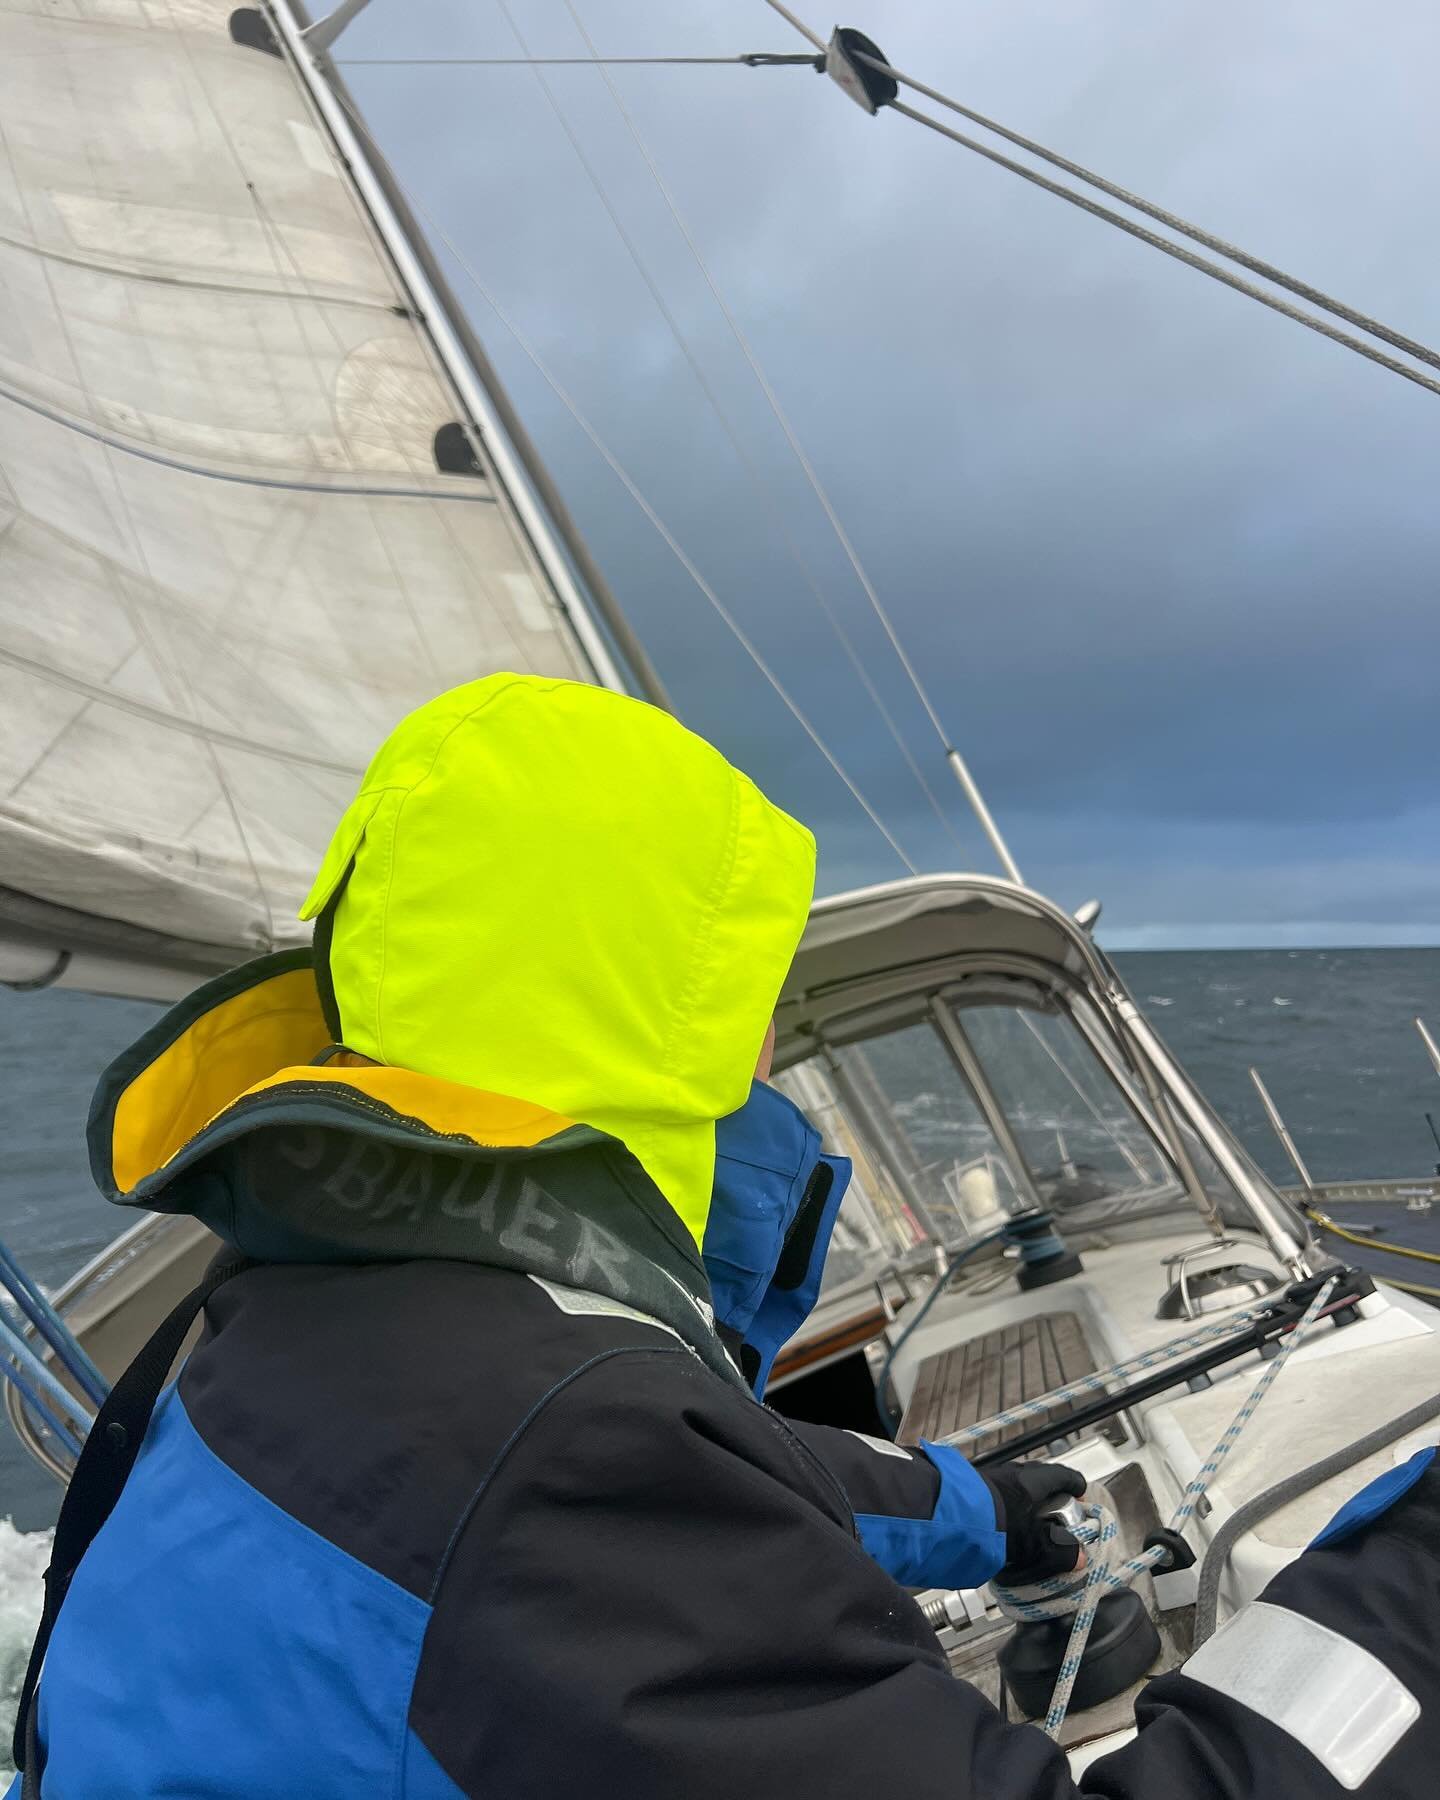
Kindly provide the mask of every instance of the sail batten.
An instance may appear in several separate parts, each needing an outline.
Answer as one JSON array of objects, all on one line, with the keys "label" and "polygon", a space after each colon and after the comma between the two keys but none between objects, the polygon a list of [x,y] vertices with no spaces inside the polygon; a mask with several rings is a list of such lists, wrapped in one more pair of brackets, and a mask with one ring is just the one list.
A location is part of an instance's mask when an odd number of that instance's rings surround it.
[{"label": "sail batten", "polygon": [[[433,487],[415,487],[375,480],[362,486],[340,479],[267,476],[252,470],[222,467],[168,454],[141,443],[126,441],[121,435],[70,415],[40,400],[0,385],[0,401],[23,409],[118,452],[204,478],[284,491],[356,497],[419,499],[443,498],[447,503],[497,504],[493,493],[446,493],[438,483]],[[289,455],[275,458],[284,465],[303,462],[304,450],[292,445]],[[261,458],[268,448],[258,434],[252,434],[248,446]],[[159,425],[169,424],[178,434],[184,429],[179,421],[155,420]],[[226,443],[238,447],[239,432],[226,433]]]},{"label": "sail batten", "polygon": [[385,237],[289,62],[232,40],[229,6],[210,0],[0,0],[0,979],[32,979],[38,958],[90,954],[93,970],[173,965],[180,978],[298,938],[297,901],[370,752],[399,716],[440,688],[501,668],[615,680],[601,637],[553,585],[564,560],[536,531],[534,500],[507,487],[487,453],[502,441],[422,321]]}]

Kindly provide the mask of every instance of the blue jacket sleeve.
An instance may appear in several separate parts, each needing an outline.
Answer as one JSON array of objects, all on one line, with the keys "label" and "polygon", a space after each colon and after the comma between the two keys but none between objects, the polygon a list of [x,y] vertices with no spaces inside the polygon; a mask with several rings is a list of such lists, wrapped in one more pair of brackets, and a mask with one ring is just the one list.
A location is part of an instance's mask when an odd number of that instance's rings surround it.
[{"label": "blue jacket sleeve", "polygon": [[879,1566],[906,1587],[975,1588],[990,1579],[1005,1562],[1005,1535],[999,1527],[996,1500],[986,1479],[955,1448],[924,1443],[915,1452],[885,1440],[826,1426],[791,1422],[791,1427],[826,1465],[847,1495],[863,1545]]}]

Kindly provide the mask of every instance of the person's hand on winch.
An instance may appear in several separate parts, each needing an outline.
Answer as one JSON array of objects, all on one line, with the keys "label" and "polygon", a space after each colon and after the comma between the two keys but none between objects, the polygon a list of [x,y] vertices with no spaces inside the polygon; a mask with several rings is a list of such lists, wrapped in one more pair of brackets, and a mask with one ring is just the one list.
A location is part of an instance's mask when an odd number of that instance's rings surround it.
[{"label": "person's hand on winch", "polygon": [[1027,1462],[997,1466],[981,1472],[994,1497],[998,1526],[1005,1536],[1006,1562],[993,1579],[1009,1589],[1082,1570],[1085,1564],[1084,1549],[1071,1528],[1081,1521],[1075,1504],[1086,1492],[1087,1483],[1082,1473],[1060,1464]]}]

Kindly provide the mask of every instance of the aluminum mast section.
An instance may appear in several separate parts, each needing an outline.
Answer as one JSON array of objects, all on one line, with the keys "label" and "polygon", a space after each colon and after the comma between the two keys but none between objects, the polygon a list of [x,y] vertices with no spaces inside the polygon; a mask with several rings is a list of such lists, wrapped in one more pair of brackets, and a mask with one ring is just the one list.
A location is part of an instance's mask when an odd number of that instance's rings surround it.
[{"label": "aluminum mast section", "polygon": [[[348,0],[325,18],[313,22],[301,0],[270,0],[268,11],[293,67],[335,142],[401,280],[424,321],[458,397],[482,439],[533,547],[603,686],[632,691],[670,712],[674,710],[662,681],[583,538],[410,209],[327,50],[369,0]],[[597,615],[628,669],[628,680],[594,621]],[[585,586],[581,593],[571,564]]]}]

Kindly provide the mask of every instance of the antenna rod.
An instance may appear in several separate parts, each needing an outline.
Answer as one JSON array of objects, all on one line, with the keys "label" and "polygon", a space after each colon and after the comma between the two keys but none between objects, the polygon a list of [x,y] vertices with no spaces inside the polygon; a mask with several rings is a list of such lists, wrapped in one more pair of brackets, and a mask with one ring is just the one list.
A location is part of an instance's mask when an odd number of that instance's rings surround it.
[{"label": "antenna rod", "polygon": [[991,846],[1007,878],[1017,885],[1024,885],[1021,873],[960,752],[952,746],[947,746],[946,752],[947,760]]},{"label": "antenna rod", "polygon": [[1314,1185],[1311,1175],[1280,1113],[1256,1068],[1251,1067],[1249,1071],[1250,1077],[1257,1091],[1270,1123],[1287,1154],[1306,1191],[1313,1193]]},{"label": "antenna rod", "polygon": [[1440,1076],[1440,1047],[1422,1020],[1416,1016],[1414,1023],[1425,1047],[1437,1076]]}]

